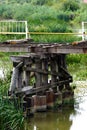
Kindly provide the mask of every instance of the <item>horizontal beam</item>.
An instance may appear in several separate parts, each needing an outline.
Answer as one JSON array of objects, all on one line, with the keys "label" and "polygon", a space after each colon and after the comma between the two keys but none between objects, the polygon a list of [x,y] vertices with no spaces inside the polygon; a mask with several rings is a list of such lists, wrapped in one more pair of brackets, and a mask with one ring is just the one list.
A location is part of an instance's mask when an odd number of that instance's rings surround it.
[{"label": "horizontal beam", "polygon": [[21,34],[26,34],[26,32],[0,32],[0,34],[18,34],[16,35],[20,34],[23,35]]},{"label": "horizontal beam", "polygon": [[52,73],[54,72],[48,71],[47,71],[35,68],[28,67],[24,69],[27,71],[35,72],[39,73],[48,75],[48,74],[57,76],[61,76],[62,75],[56,72]]},{"label": "horizontal beam", "polygon": [[42,91],[48,90],[51,86],[51,88],[56,88],[56,86],[54,85],[58,85],[58,86],[68,83],[72,82],[71,81],[71,79],[68,79],[70,80],[66,80],[53,83],[55,84],[50,84],[50,82],[48,85],[37,87],[39,88],[35,88],[28,86],[31,88],[29,89],[30,88],[25,89],[21,88],[23,89],[16,90],[16,92],[14,93],[19,94],[25,94],[30,95],[41,92]]},{"label": "horizontal beam", "polygon": [[41,43],[43,44],[37,43],[35,43],[30,40],[31,41],[27,40],[24,41],[20,40],[22,41],[17,40],[19,41],[9,41],[1,43],[0,44],[0,52],[26,52],[40,54],[40,55],[43,54],[51,53],[62,54],[76,53],[78,54],[87,53],[87,41],[78,42],[77,41],[75,45],[71,44],[62,44],[56,43],[57,44],[48,43],[50,44]]},{"label": "horizontal beam", "polygon": [[67,33],[55,32],[28,32],[28,34],[37,35],[83,35],[83,33]]}]

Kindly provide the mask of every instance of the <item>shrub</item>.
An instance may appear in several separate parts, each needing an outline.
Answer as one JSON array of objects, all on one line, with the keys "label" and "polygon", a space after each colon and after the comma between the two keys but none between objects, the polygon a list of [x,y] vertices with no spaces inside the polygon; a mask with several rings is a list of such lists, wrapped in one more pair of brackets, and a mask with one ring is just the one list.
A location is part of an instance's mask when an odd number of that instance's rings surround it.
[{"label": "shrub", "polygon": [[58,13],[57,18],[59,19],[67,22],[74,19],[75,15],[73,12],[64,11],[66,12],[64,12],[62,11]]},{"label": "shrub", "polygon": [[63,5],[63,10],[66,11],[66,10],[69,11],[75,11],[79,9],[79,6],[78,1],[72,0],[74,1],[70,0],[68,0],[64,2]]}]

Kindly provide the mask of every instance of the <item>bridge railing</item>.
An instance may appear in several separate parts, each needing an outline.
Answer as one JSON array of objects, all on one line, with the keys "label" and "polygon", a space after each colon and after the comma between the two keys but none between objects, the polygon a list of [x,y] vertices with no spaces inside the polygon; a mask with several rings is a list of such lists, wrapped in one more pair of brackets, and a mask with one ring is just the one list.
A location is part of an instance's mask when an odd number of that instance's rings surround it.
[{"label": "bridge railing", "polygon": [[[16,35],[14,34],[21,35],[25,35],[26,40],[27,39],[30,38],[30,34],[33,35],[74,35],[81,36],[82,37],[82,41],[83,40],[87,39],[87,35],[85,27],[85,24],[87,24],[87,22],[82,22],[82,29],[79,29],[76,31],[72,31],[75,33],[69,33],[71,32],[67,33],[55,32],[57,33],[51,32],[29,32],[28,28],[28,24],[27,21],[23,21],[9,20],[3,20],[1,21],[0,22],[0,34],[11,34]],[[80,32],[78,31],[80,30]]]},{"label": "bridge railing", "polygon": [[9,20],[2,20],[4,21],[0,21],[0,34],[16,34],[25,35],[26,39],[30,38],[29,37],[29,32],[28,28],[27,21],[23,21]]}]

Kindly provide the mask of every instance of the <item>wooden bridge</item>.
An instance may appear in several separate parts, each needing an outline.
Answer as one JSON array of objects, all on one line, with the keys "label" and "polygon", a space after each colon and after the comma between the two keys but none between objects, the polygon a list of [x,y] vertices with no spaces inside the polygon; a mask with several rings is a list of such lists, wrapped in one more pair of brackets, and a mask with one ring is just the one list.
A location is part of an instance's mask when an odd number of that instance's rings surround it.
[{"label": "wooden bridge", "polygon": [[[62,105],[71,101],[72,101],[74,94],[73,90],[70,85],[70,84],[72,81],[72,77],[69,73],[67,69],[66,60],[66,54],[73,53],[87,53],[87,41],[75,42],[71,44],[68,43],[64,44],[52,43],[48,44],[42,43],[35,43],[31,40],[21,40],[23,41],[18,40],[16,41],[7,41],[0,44],[0,51],[5,52],[27,52],[26,55],[12,56],[11,55],[11,59],[13,63],[13,70],[11,82],[9,90],[9,93],[12,95],[16,94],[15,95],[20,97],[24,97],[24,109],[27,110],[27,114],[29,111],[29,114],[31,110],[38,111],[46,110],[46,109],[54,106],[55,102],[56,102],[58,106]],[[34,81],[31,83],[32,79]]]}]

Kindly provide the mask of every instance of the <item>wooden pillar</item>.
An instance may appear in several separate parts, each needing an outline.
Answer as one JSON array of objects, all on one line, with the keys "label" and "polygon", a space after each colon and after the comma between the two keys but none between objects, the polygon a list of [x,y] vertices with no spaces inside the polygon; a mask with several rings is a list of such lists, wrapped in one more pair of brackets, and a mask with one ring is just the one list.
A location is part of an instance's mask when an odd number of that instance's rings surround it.
[{"label": "wooden pillar", "polygon": [[13,93],[15,90],[16,89],[23,87],[22,86],[22,70],[20,68],[22,67],[23,63],[24,62],[20,62],[20,64],[19,62],[17,66],[13,68],[12,79],[11,77],[11,82],[9,90],[9,92]]},{"label": "wooden pillar", "polygon": [[[59,81],[61,81],[65,80],[65,76],[63,74],[61,67],[65,67],[66,69],[65,60],[65,54],[59,54],[57,60],[58,67],[59,77]],[[59,89],[61,92],[64,87],[64,85],[60,85],[59,88]]]},{"label": "wooden pillar", "polygon": [[23,72],[22,68],[19,69],[18,80],[18,88],[22,88],[23,86],[22,82],[23,80]]},{"label": "wooden pillar", "polygon": [[34,102],[33,97],[31,97],[25,96],[24,99],[25,103],[23,107],[24,107],[24,111],[27,116],[28,116],[34,113]]},{"label": "wooden pillar", "polygon": [[35,65],[36,67],[37,72],[36,70],[35,74],[35,78],[36,82],[35,86],[38,87],[42,86],[42,74],[37,71],[42,69],[42,61],[40,59],[36,59]]},{"label": "wooden pillar", "polygon": [[34,102],[34,112],[45,111],[46,111],[47,106],[46,105],[46,96],[44,95],[40,96],[38,95],[34,95],[33,97],[32,95]]},{"label": "wooden pillar", "polygon": [[27,65],[27,67],[25,64],[24,69],[24,77],[23,81],[24,79],[23,83],[24,81],[24,86],[29,86],[30,84],[30,71],[26,69],[29,67],[31,67],[31,65]]},{"label": "wooden pillar", "polygon": [[[44,59],[42,62],[42,69],[44,72],[48,72],[48,63],[47,59]],[[43,85],[47,85],[48,83],[48,74],[42,74],[42,83]]]},{"label": "wooden pillar", "polygon": [[[67,76],[65,76],[65,79],[69,80],[70,77],[72,79],[72,77],[68,74],[68,70],[67,70],[67,64],[66,64],[66,54],[64,54],[62,55],[62,65],[65,71],[67,71],[65,73],[67,72]],[[65,87],[66,89],[71,90],[71,87],[70,87],[70,82],[67,83],[65,83]],[[65,75],[66,75],[66,74]]]},{"label": "wooden pillar", "polygon": [[52,87],[56,87],[57,90],[57,75],[56,74],[57,72],[56,59],[54,56],[53,59],[52,57],[50,62],[51,72],[51,83]]},{"label": "wooden pillar", "polygon": [[51,90],[52,91],[48,90],[50,91],[46,91],[46,95],[47,107],[48,109],[53,107],[54,105],[54,92]]},{"label": "wooden pillar", "polygon": [[17,87],[18,89],[18,81],[17,83],[18,79],[18,69],[17,68],[13,68],[13,71],[11,81],[10,85],[9,92],[12,92],[12,94]]}]

